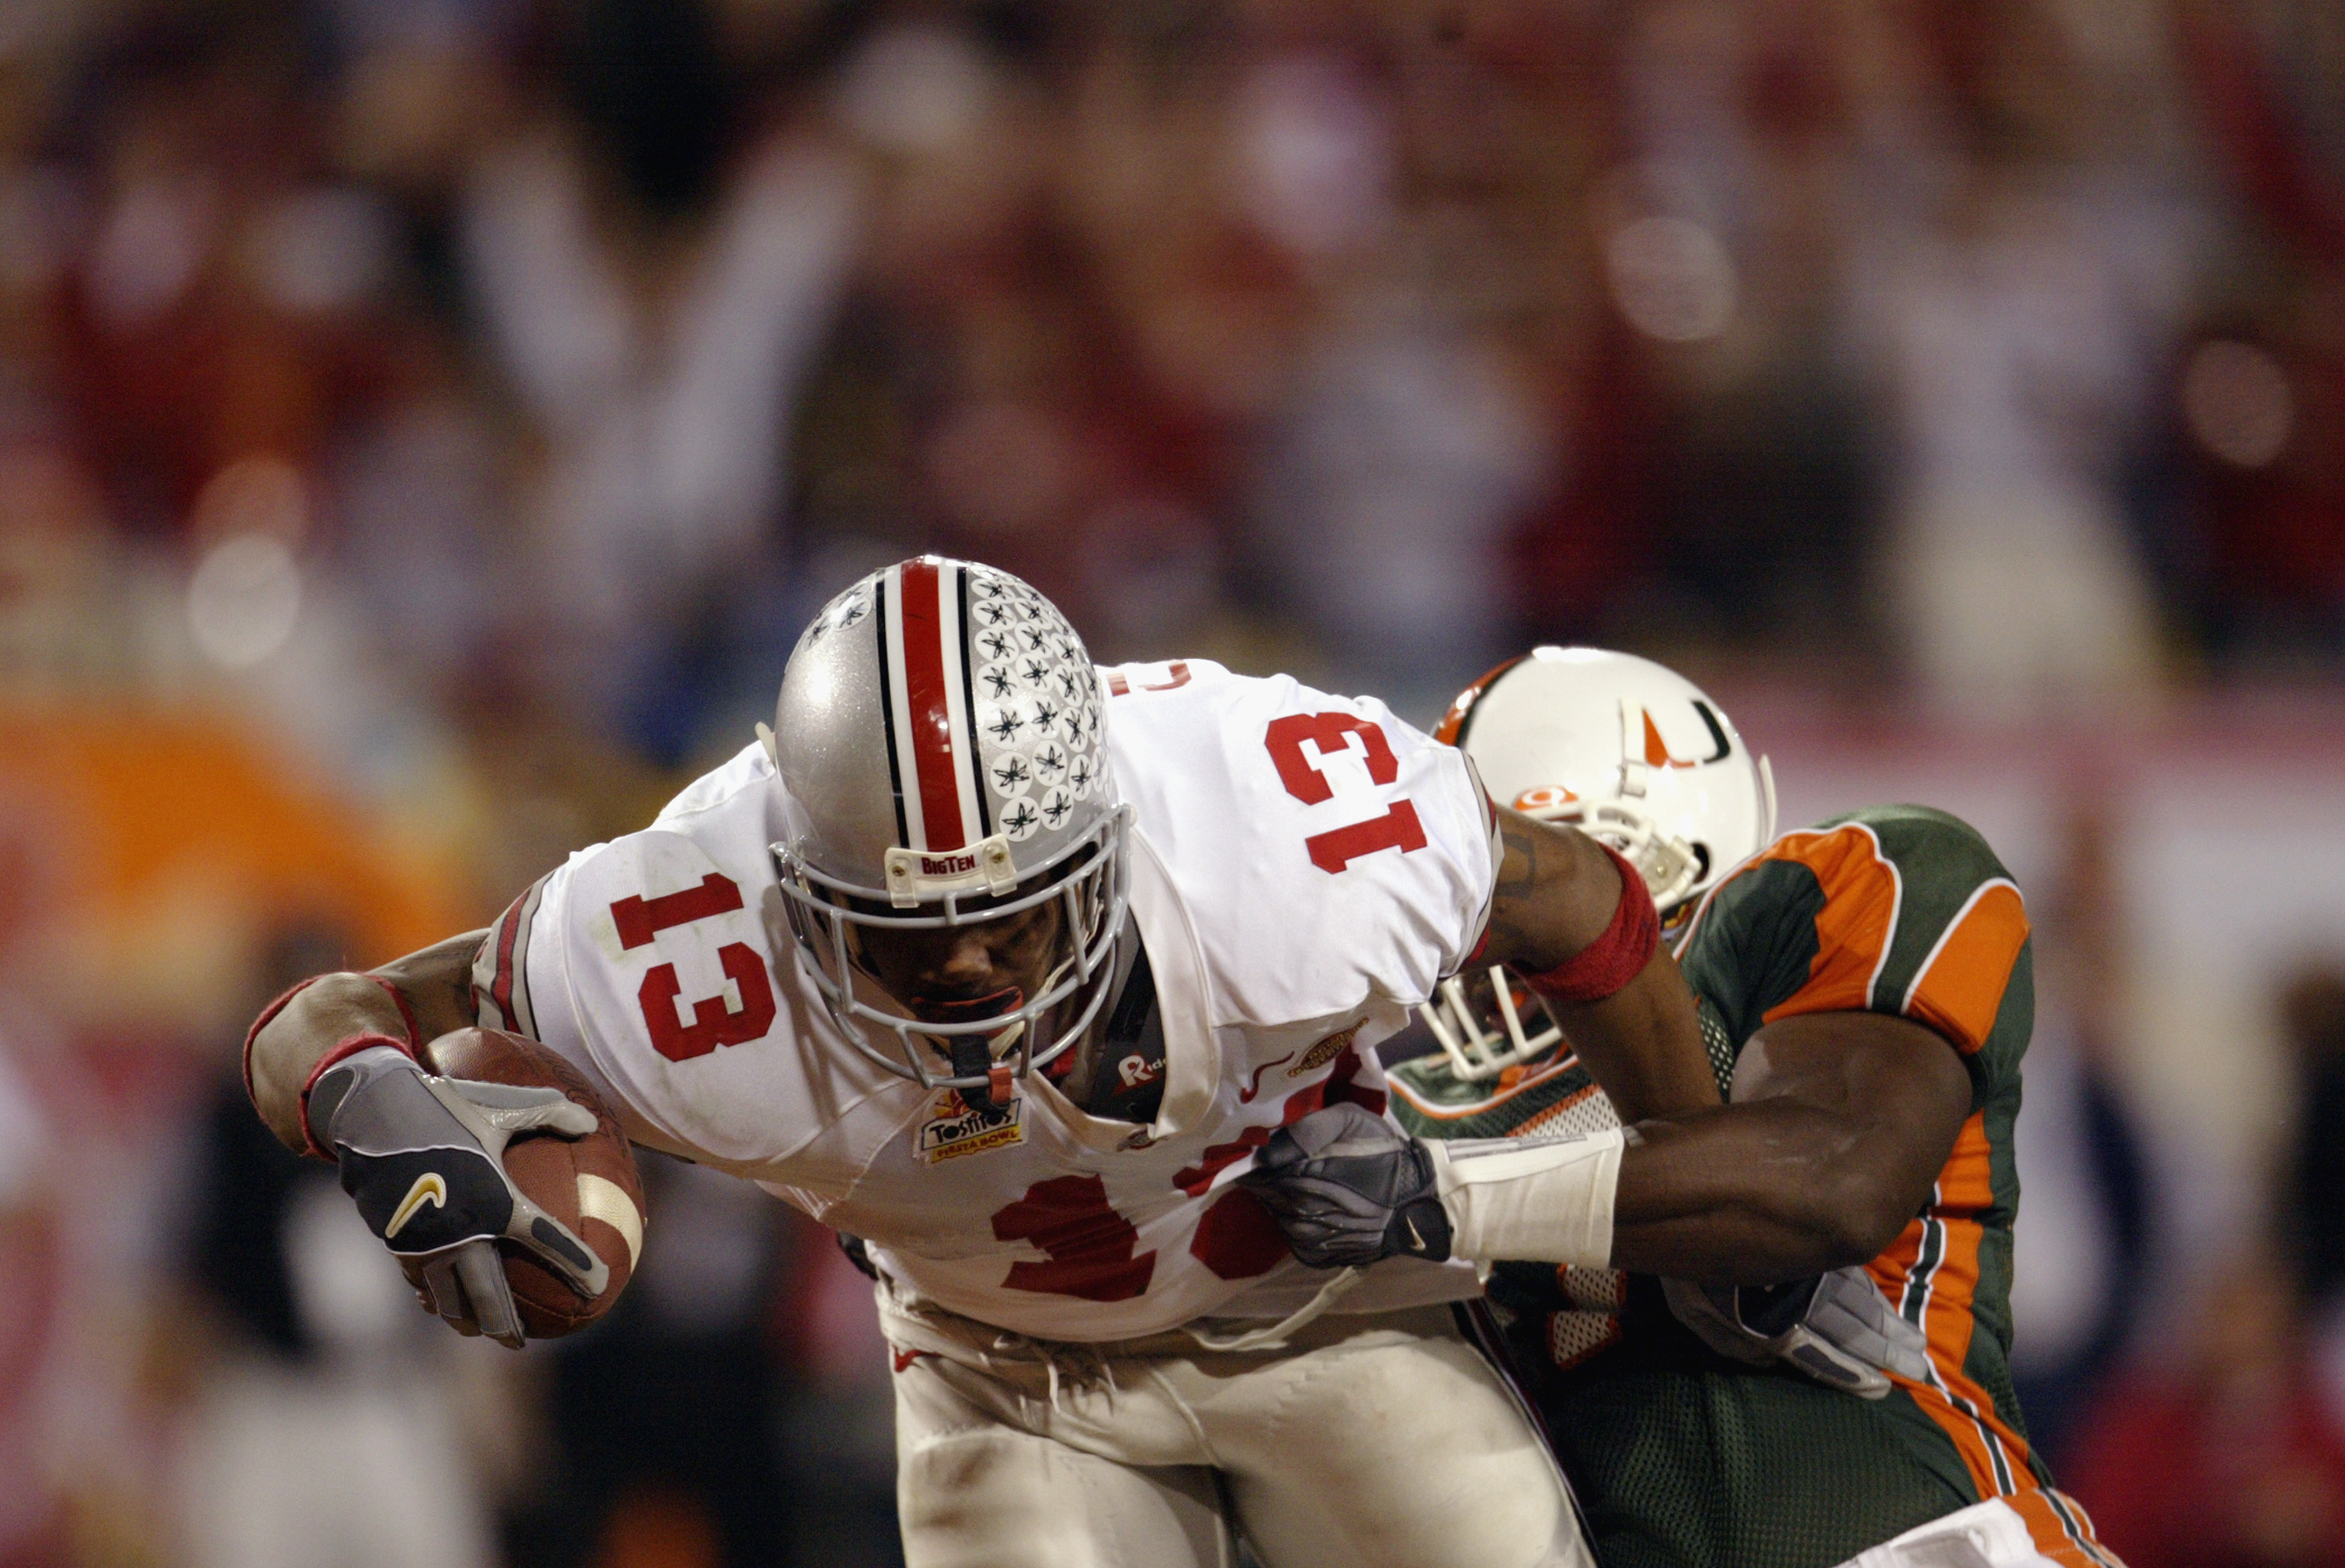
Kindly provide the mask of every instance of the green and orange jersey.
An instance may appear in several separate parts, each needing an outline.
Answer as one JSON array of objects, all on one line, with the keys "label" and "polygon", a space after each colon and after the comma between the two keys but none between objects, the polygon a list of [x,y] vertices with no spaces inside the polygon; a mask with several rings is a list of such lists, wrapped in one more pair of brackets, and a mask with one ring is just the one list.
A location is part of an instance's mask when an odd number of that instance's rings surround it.
[{"label": "green and orange jersey", "polygon": [[[1869,1402],[1811,1381],[1788,1368],[1749,1369],[1713,1355],[1668,1315],[1656,1280],[1600,1270],[1499,1264],[1489,1294],[1518,1359],[1532,1368],[1548,1427],[1579,1492],[1603,1568],[1825,1568],[1917,1525],[1987,1498],[2003,1498],[2026,1520],[2044,1556],[2076,1568],[2110,1568],[2115,1562],[2030,1451],[2009,1376],[2012,1229],[2019,1196],[2012,1139],[2033,1013],[2032,952],[2023,896],[1981,836],[1953,817],[1920,807],[1869,809],[1782,838],[1721,882],[1702,903],[1679,952],[1723,1092],[1742,1046],[1768,1023],[1812,1012],[1869,1011],[1906,1017],[1935,1030],[1961,1054],[1973,1082],[1973,1107],[1925,1207],[1869,1268],[1890,1302],[1927,1336],[1932,1375]],[[1392,1072],[1396,1114],[1422,1135],[1484,1137],[1614,1125],[1601,1091],[1568,1052],[1490,1084],[1462,1083],[1437,1055],[1404,1064]]]}]

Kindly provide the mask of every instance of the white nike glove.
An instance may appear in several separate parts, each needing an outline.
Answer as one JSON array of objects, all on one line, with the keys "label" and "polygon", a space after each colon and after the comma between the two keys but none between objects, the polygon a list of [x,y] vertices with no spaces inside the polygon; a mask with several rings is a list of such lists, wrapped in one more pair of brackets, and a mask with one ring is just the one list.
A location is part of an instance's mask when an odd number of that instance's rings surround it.
[{"label": "white nike glove", "polygon": [[574,1138],[594,1132],[598,1118],[558,1091],[430,1075],[401,1050],[387,1044],[355,1051],[320,1073],[307,1095],[306,1116],[337,1156],[341,1182],[371,1227],[396,1256],[420,1263],[429,1306],[462,1334],[482,1334],[517,1349],[526,1338],[496,1246],[512,1241],[547,1267],[587,1301],[608,1287],[608,1268],[576,1235],[532,1202],[506,1175],[501,1156],[513,1135],[539,1130]]},{"label": "white nike glove", "polygon": [[1664,1294],[1672,1314],[1715,1351],[1747,1364],[1764,1365],[1779,1359],[1819,1381],[1870,1400],[1884,1397],[1892,1387],[1885,1371],[1923,1382],[1930,1376],[1925,1336],[1892,1308],[1865,1268],[1853,1266],[1784,1286],[1706,1288],[1680,1279],[1663,1279]]}]

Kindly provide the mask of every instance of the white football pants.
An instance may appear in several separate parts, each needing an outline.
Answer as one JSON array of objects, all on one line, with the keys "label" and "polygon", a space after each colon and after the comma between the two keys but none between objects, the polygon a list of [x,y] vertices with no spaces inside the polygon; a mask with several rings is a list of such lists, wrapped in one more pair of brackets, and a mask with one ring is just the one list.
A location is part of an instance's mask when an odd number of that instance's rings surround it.
[{"label": "white football pants", "polygon": [[[1216,1353],[1181,1331],[1094,1346],[1034,1341],[923,1305],[907,1306],[880,1288],[881,1325],[894,1349],[899,1512],[909,1568],[1231,1568],[1236,1530],[1268,1568],[1593,1568],[1559,1471],[1514,1395],[1440,1307],[1389,1314],[1329,1315],[1295,1331],[1284,1349]],[[1226,1334],[1260,1324],[1223,1322],[1210,1326]]]},{"label": "white football pants", "polygon": [[1842,1568],[2062,1568],[2061,1564],[2039,1553],[2023,1518],[2003,1501],[1995,1498],[1954,1512],[1861,1553]]}]

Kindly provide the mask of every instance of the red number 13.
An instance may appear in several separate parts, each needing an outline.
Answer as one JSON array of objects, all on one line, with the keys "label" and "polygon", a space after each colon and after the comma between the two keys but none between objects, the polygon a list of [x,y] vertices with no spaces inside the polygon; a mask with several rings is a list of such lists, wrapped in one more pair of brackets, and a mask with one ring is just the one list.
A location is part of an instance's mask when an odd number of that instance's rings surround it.
[{"label": "red number 13", "polygon": [[[1346,735],[1362,736],[1369,779],[1383,786],[1397,779],[1397,764],[1386,736],[1376,724],[1342,711],[1313,715],[1288,715],[1271,721],[1264,739],[1284,786],[1292,796],[1308,805],[1333,799],[1333,787],[1304,754],[1304,743],[1308,740],[1323,757],[1343,750]],[[1406,799],[1395,802],[1383,815],[1305,838],[1311,862],[1332,875],[1345,871],[1353,860],[1388,847],[1406,852],[1426,847],[1427,840],[1412,803]]]},{"label": "red number 13", "polygon": [[[680,1062],[763,1037],[771,1028],[777,1016],[776,1000],[762,960],[749,944],[732,942],[716,952],[722,972],[737,988],[742,1005],[737,1012],[729,1010],[722,995],[695,1001],[691,1024],[681,1022],[676,1004],[683,988],[674,963],[655,964],[645,975],[639,991],[639,1003],[655,1048],[666,1059]],[[659,932],[743,909],[743,900],[736,883],[713,871],[695,888],[656,897],[629,896],[610,906],[623,948],[629,950],[649,944]]]}]

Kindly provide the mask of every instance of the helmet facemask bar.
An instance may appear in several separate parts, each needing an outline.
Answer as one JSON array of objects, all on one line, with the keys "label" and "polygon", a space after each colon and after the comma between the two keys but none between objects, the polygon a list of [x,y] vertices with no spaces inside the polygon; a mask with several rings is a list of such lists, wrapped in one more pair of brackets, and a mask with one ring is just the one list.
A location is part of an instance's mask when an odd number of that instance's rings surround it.
[{"label": "helmet facemask bar", "polygon": [[[1632,798],[1589,800],[1569,799],[1552,804],[1522,804],[1518,809],[1536,820],[1572,826],[1612,849],[1639,871],[1664,922],[1690,909],[1694,895],[1710,881],[1713,870],[1705,855],[1682,838],[1664,832],[1651,812]],[[1442,981],[1436,1003],[1422,1004],[1418,1011],[1446,1054],[1454,1075],[1465,1083],[1492,1080],[1510,1067],[1536,1061],[1564,1043],[1563,1032],[1550,1021],[1535,1035],[1527,1031],[1514,999],[1512,984],[1502,964],[1489,969],[1488,982],[1502,1034],[1492,1030],[1476,1012],[1461,975]]]},{"label": "helmet facemask bar", "polygon": [[[949,891],[923,906],[939,913],[878,913],[891,904],[889,891],[846,882],[813,869],[790,843],[772,844],[791,928],[830,1016],[851,1045],[880,1067],[931,1088],[975,1089],[989,1086],[988,1077],[932,1071],[922,1039],[945,1046],[958,1037],[994,1038],[1016,1030],[1015,1077],[1047,1065],[1077,1044],[1105,1004],[1115,975],[1114,946],[1128,908],[1123,838],[1131,810],[1124,807],[1109,814],[1027,877],[1044,883],[1025,893],[966,910],[963,902],[988,899],[981,891]],[[1068,953],[1050,972],[1037,995],[998,1015],[951,1023],[932,1023],[882,1010],[855,994],[856,975],[869,973],[849,947],[848,929],[929,930],[980,924],[1012,916],[1054,900],[1062,903]],[[1041,1019],[1083,992],[1074,1018],[1049,1044],[1038,1047],[1035,1035]],[[874,1037],[875,1029],[893,1037],[892,1051]],[[1071,875],[1052,874],[1081,860]]]},{"label": "helmet facemask bar", "polygon": [[1551,1022],[1538,1035],[1528,1034],[1514,999],[1512,982],[1503,965],[1492,965],[1487,976],[1505,1034],[1494,1033],[1478,1016],[1467,994],[1465,976],[1452,976],[1440,983],[1435,1002],[1421,1004],[1418,1012],[1447,1055],[1454,1075],[1464,1082],[1482,1082],[1497,1076],[1508,1068],[1534,1061],[1553,1050],[1564,1041],[1561,1030]]},{"label": "helmet facemask bar", "polygon": [[[1683,838],[1664,832],[1652,814],[1634,798],[1518,805],[1523,815],[1576,828],[1622,855],[1644,880],[1665,927],[1674,931],[1681,917],[1691,913],[1698,895],[1723,871]],[[1565,1041],[1561,1029],[1551,1022],[1535,1035],[1526,1031],[1505,966],[1493,966],[1487,974],[1496,1014],[1505,1032],[1497,1033],[1476,1011],[1461,975],[1442,981],[1435,1001],[1420,1005],[1419,1012],[1447,1056],[1454,1076],[1463,1082],[1483,1082],[1548,1054]],[[1766,830],[1761,841],[1771,840],[1774,812],[1771,774],[1763,758],[1758,766],[1765,792]]]},{"label": "helmet facemask bar", "polygon": [[1707,857],[1685,839],[1664,832],[1653,814],[1633,799],[1617,798],[1609,799],[1579,800],[1523,810],[1535,820],[1572,826],[1616,851],[1639,870],[1658,910],[1665,919],[1705,883],[1711,870]]}]

